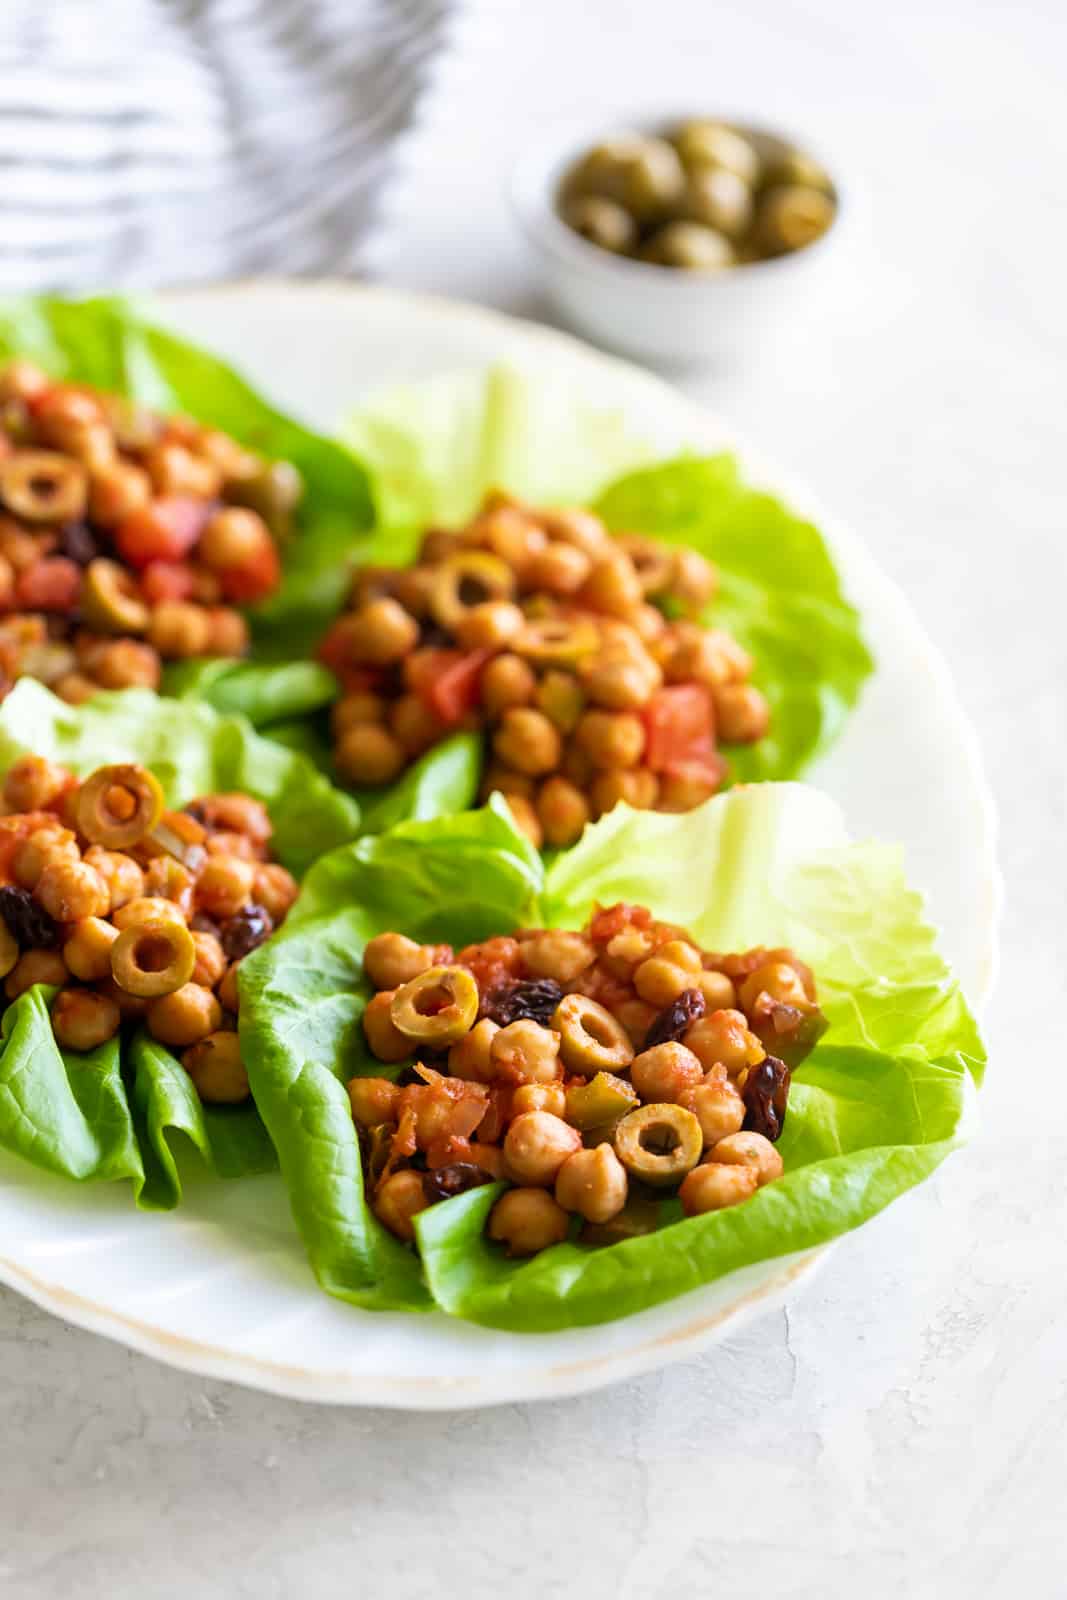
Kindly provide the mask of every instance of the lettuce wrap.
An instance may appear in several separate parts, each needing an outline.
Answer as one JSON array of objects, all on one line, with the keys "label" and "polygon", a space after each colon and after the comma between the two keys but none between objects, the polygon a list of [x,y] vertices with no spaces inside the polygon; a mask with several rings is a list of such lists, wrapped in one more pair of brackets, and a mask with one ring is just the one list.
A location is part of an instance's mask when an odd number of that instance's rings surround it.
[{"label": "lettuce wrap", "polygon": [[[36,986],[6,1008],[0,1029],[0,1144],[44,1169],[75,1179],[130,1179],[139,1206],[169,1208],[180,1203],[181,1187],[176,1157],[183,1134],[217,1175],[231,1178],[276,1167],[274,1149],[252,1101],[234,1108],[202,1104],[178,1059],[144,1032],[125,1030],[92,1053],[63,1052],[55,1043],[48,1011],[52,990]],[[272,848],[276,858],[300,878],[319,856],[356,838],[360,824],[358,804],[337,790],[301,756],[257,735],[243,718],[223,716],[206,705],[187,705],[139,690],[103,693],[79,708],[65,704],[34,680],[23,679],[0,707],[0,774],[21,754],[32,751],[84,774],[103,764],[132,759],[152,768],[173,807],[212,791],[241,790],[265,803],[274,825]]]},{"label": "lettuce wrap", "polygon": [[305,714],[328,704],[337,692],[332,673],[305,658],[345,600],[350,557],[375,522],[368,472],[341,444],[314,433],[270,406],[226,363],[146,321],[133,306],[111,297],[70,302],[45,296],[0,300],[0,361],[21,355],[37,362],[56,377],[125,395],[163,412],[185,413],[233,435],[238,441],[266,457],[289,460],[300,470],[306,487],[291,541],[282,549],[283,581],[276,595],[248,612],[254,661],[178,662],[167,668],[164,686],[168,692],[208,701],[224,712],[242,712],[258,727]]},{"label": "lettuce wrap", "polygon": [[[978,1032],[891,846],[849,843],[836,805],[803,785],[742,786],[681,817],[617,808],[549,866],[514,828],[502,802],[451,819],[405,823],[324,857],[308,874],[300,900],[281,932],[241,965],[241,1031],[254,1095],[273,1142],[313,1269],[326,1291],[366,1308],[438,1309],[486,1325],[528,1332],[601,1322],[652,1306],[751,1263],[819,1245],[858,1225],[929,1174],[967,1134],[985,1057]],[[363,1199],[359,1145],[344,1084],[355,1074],[394,1075],[367,1051],[359,1020],[371,991],[363,978],[360,955],[369,937],[389,929],[457,946],[523,925],[581,927],[593,906],[622,899],[647,904],[656,916],[688,928],[703,947],[727,950],[786,943],[814,967],[829,1031],[795,1074],[782,1140],[785,1177],[730,1210],[683,1220],[676,1200],[662,1203],[659,1232],[600,1249],[568,1241],[525,1261],[509,1259],[483,1236],[485,1220],[501,1185],[475,1189],[423,1211],[416,1220],[419,1256],[383,1229]]]}]

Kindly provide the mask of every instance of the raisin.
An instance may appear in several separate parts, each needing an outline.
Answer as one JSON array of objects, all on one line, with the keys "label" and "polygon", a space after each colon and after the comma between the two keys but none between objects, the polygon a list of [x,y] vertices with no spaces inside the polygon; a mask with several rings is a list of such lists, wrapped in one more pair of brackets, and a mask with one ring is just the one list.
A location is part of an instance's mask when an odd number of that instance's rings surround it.
[{"label": "raisin", "polygon": [[664,1043],[681,1041],[690,1024],[706,1015],[706,1002],[703,993],[697,989],[687,989],[682,992],[675,1001],[666,1006],[651,1023],[646,1033],[643,1048],[647,1050]]},{"label": "raisin", "polygon": [[84,522],[72,521],[65,524],[59,531],[57,548],[59,553],[81,566],[86,566],[101,553],[100,547],[92,532]]},{"label": "raisin", "polygon": [[782,1060],[769,1055],[757,1065],[749,1069],[741,1093],[746,1109],[743,1129],[757,1132],[773,1142],[779,1138],[784,1124],[791,1079],[790,1069]]},{"label": "raisin", "polygon": [[428,1204],[433,1204],[493,1181],[492,1176],[474,1163],[458,1162],[423,1173],[423,1191]]},{"label": "raisin", "polygon": [[208,814],[207,809],[202,801],[192,801],[183,808],[184,812],[198,822],[206,826],[208,821]]},{"label": "raisin", "polygon": [[239,960],[263,943],[273,931],[273,921],[264,907],[253,903],[226,920],[220,927],[219,936],[224,952],[230,960]]},{"label": "raisin", "polygon": [[562,987],[552,979],[520,980],[495,986],[482,997],[479,1018],[487,1018],[502,1027],[519,1020],[532,1019],[546,1027],[562,998]]},{"label": "raisin", "polygon": [[50,948],[57,942],[59,930],[55,921],[34,899],[31,893],[21,888],[3,885],[0,889],[0,915],[21,949]]},{"label": "raisin", "polygon": [[217,938],[220,936],[220,925],[212,918],[201,912],[196,912],[190,920],[189,925],[191,931],[196,932],[207,933]]}]

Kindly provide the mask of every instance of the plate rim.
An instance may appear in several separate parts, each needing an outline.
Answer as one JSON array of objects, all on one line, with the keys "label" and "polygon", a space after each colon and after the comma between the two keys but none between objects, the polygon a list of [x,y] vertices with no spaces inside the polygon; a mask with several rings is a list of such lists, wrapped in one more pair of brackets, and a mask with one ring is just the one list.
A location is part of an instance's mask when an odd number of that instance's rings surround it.
[{"label": "plate rim", "polygon": [[[178,1369],[303,1401],[412,1410],[456,1410],[569,1396],[592,1391],[696,1354],[762,1311],[784,1301],[801,1281],[808,1281],[840,1240],[774,1261],[767,1279],[710,1316],[705,1312],[626,1349],[593,1359],[529,1366],[500,1373],[487,1369],[468,1377],[359,1375],[294,1366],[191,1339],[135,1318],[41,1276],[0,1254],[0,1281],[61,1320],[110,1339]],[[559,329],[465,301],[340,278],[301,279],[272,276],[153,291],[128,297],[141,309],[216,301],[229,295],[373,301],[474,325],[490,332],[502,326],[571,360],[622,369],[631,388],[636,380],[663,393],[678,416],[687,411],[695,427],[712,427],[761,479],[802,508],[878,589],[916,647],[916,661],[934,682],[960,740],[982,848],[980,889],[984,934],[976,979],[966,997],[980,1018],[996,982],[1004,888],[997,850],[997,805],[984,766],[978,733],[961,701],[950,668],[900,585],[883,569],[858,532],[823,508],[821,500],[796,474],[779,468],[712,410],[637,363],[611,355]],[[517,1335],[536,1342],[541,1335]]]}]

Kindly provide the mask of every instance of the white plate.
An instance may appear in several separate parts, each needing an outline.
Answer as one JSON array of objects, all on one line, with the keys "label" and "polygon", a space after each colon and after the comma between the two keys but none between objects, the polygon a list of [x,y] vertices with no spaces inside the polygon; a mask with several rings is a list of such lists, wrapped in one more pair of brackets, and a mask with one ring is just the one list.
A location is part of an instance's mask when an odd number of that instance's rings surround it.
[{"label": "white plate", "polygon": [[[192,1173],[185,1203],[176,1214],[137,1214],[125,1186],[80,1186],[49,1178],[11,1157],[0,1156],[0,1278],[61,1317],[187,1369],[315,1401],[421,1408],[470,1406],[580,1392],[690,1354],[784,1291],[825,1252],[813,1252],[752,1267],[651,1311],[608,1325],[556,1334],[520,1336],[470,1326],[438,1315],[371,1314],[348,1307],[318,1291],[306,1263],[279,1178],[269,1176],[223,1186]],[[955,697],[946,667],[900,595],[854,535],[829,520],[804,488],[775,471],[719,423],[662,382],[551,331],[461,305],[341,284],[265,284],[167,295],[158,305],[158,319],[234,361],[276,402],[324,429],[333,428],[361,394],[383,384],[505,360],[568,371],[584,398],[624,413],[633,430],[668,450],[683,445],[737,448],[750,478],[782,493],[825,528],[878,660],[877,673],[839,744],[813,776],[840,800],[854,834],[903,839],[912,880],[924,888],[950,956],[973,1003],[980,1006],[992,983],[999,898],[992,806],[975,740]]]}]

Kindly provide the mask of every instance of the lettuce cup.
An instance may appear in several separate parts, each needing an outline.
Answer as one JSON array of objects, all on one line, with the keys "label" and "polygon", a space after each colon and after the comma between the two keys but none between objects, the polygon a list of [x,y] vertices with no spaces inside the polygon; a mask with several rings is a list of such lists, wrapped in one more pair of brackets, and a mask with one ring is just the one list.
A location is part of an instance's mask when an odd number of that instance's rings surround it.
[{"label": "lettuce cup", "polygon": [[241,962],[282,926],[299,892],[298,880],[318,855],[357,837],[359,808],[298,755],[257,736],[244,720],[130,690],[101,696],[72,708],[28,678],[0,705],[0,967],[6,1004],[0,1048],[0,1144],[47,1170],[78,1179],[129,1178],[141,1205],[173,1206],[181,1199],[174,1136],[183,1133],[218,1174],[229,1177],[273,1168],[275,1154],[252,1102],[239,1030]]},{"label": "lettuce cup", "polygon": [[931,1172],[968,1133],[985,1056],[975,1026],[891,847],[850,843],[835,805],[815,791],[791,784],[740,787],[680,816],[616,808],[547,866],[498,796],[481,812],[398,827],[335,852],[315,865],[284,928],[241,965],[242,1028],[255,1100],[274,1144],[313,1269],[326,1291],[369,1309],[438,1310],[487,1325],[534,1333],[614,1319],[701,1286],[743,1265],[809,1248],[857,1226]]},{"label": "lettuce cup", "polygon": [[306,658],[344,599],[346,561],[373,524],[368,474],[347,450],[276,411],[224,363],[151,325],[121,301],[25,298],[0,303],[0,691],[26,673],[75,703],[104,688],[143,686],[209,699],[223,711],[241,711],[259,725],[306,713],[329,703],[337,688],[325,667]]},{"label": "lettuce cup", "polygon": [[[873,666],[820,532],[778,500],[744,482],[732,457],[681,455],[666,459],[624,433],[617,419],[590,410],[559,380],[498,369],[399,389],[352,421],[350,441],[374,474],[379,521],[353,575],[347,609],[326,634],[318,652],[343,686],[319,758],[331,752],[339,778],[356,789],[373,829],[401,820],[412,787],[424,794],[438,766],[466,773],[466,785],[448,788],[453,810],[505,792],[516,820],[539,848],[568,848],[587,824],[619,803],[682,813],[730,782],[794,778],[835,736]],[[307,729],[292,734],[307,749]]]}]

